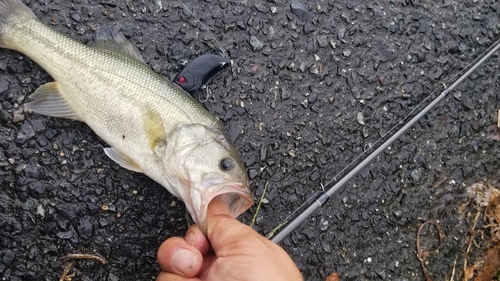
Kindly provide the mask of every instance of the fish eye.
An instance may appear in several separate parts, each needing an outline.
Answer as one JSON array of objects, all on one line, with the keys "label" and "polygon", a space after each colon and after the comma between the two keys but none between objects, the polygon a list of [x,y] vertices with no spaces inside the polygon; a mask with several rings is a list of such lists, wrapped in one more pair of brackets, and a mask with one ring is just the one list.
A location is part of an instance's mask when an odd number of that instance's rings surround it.
[{"label": "fish eye", "polygon": [[235,168],[235,163],[233,159],[229,158],[225,158],[221,160],[219,164],[219,168],[223,171],[229,171]]}]

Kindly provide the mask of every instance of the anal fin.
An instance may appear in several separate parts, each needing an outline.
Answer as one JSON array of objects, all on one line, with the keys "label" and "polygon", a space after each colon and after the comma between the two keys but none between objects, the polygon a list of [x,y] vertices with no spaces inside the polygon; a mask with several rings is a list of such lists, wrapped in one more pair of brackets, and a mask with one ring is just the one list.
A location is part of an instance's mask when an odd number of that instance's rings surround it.
[{"label": "anal fin", "polygon": [[66,118],[76,120],[80,120],[80,119],[69,106],[68,104],[61,94],[57,82],[50,82],[43,85],[36,90],[30,97],[33,101],[25,104],[25,107],[31,110],[36,113],[55,117]]},{"label": "anal fin", "polygon": [[122,167],[135,172],[143,173],[142,169],[131,159],[127,156],[122,154],[112,147],[108,147],[110,148],[104,148],[104,151],[107,156],[117,163]]}]

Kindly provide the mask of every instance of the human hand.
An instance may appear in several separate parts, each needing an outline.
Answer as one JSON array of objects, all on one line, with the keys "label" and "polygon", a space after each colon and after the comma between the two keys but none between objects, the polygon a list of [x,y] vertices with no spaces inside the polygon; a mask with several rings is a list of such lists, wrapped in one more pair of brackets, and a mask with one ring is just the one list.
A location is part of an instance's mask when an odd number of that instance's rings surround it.
[{"label": "human hand", "polygon": [[282,248],[260,235],[250,227],[231,217],[227,208],[221,201],[213,200],[208,207],[207,218],[207,237],[205,237],[198,226],[194,225],[189,228],[185,238],[173,237],[166,240],[160,247],[157,254],[157,258],[162,271],[157,277],[156,281],[238,280],[247,281],[263,280],[284,281],[302,281],[303,279],[300,272],[292,260]]}]

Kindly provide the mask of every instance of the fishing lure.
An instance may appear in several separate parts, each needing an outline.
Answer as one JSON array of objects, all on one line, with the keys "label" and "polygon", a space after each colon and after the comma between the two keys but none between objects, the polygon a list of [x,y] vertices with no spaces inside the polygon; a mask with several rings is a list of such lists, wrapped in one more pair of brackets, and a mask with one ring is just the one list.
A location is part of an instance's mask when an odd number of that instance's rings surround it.
[{"label": "fishing lure", "polygon": [[198,57],[186,65],[186,67],[174,78],[174,82],[187,92],[191,92],[199,89],[212,77],[227,66],[229,64],[229,60],[222,56],[213,54],[207,54]]}]

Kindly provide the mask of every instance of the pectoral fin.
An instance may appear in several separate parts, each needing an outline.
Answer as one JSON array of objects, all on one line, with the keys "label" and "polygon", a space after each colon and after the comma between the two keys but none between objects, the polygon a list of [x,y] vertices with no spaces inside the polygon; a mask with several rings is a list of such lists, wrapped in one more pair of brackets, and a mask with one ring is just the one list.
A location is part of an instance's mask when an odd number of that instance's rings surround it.
[{"label": "pectoral fin", "polygon": [[94,47],[110,51],[124,55],[137,60],[143,63],[145,63],[141,55],[135,46],[122,35],[116,27],[102,26],[97,29],[95,34],[95,38]]},{"label": "pectoral fin", "polygon": [[166,135],[164,127],[163,122],[159,113],[159,112],[152,108],[146,108],[143,117],[144,129],[148,138],[151,149],[154,151],[160,146],[166,142]]},{"label": "pectoral fin", "polygon": [[80,119],[69,106],[65,99],[61,95],[57,82],[50,82],[44,85],[43,85],[36,90],[30,97],[33,101],[26,104],[25,103],[25,107],[37,113],[49,116],[72,119],[75,120],[80,120]]},{"label": "pectoral fin", "polygon": [[108,148],[104,148],[104,151],[107,156],[124,168],[128,169],[135,172],[143,173],[142,169],[131,159],[127,156],[122,154],[112,147]]}]

